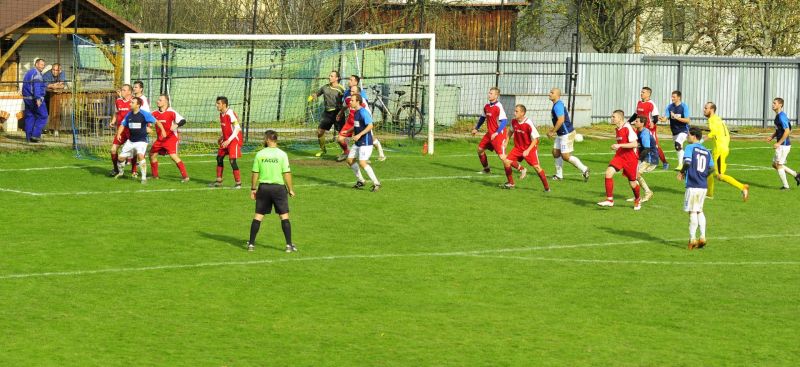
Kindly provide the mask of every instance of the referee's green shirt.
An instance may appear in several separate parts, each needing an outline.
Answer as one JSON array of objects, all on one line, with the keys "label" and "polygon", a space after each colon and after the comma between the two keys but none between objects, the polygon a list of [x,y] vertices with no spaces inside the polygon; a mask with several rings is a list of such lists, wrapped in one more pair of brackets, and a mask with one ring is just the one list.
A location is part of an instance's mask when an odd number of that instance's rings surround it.
[{"label": "referee's green shirt", "polygon": [[284,185],[283,173],[290,172],[289,162],[287,154],[279,148],[272,148],[268,147],[257,152],[253,165],[252,171],[259,174],[259,183],[275,184]]}]

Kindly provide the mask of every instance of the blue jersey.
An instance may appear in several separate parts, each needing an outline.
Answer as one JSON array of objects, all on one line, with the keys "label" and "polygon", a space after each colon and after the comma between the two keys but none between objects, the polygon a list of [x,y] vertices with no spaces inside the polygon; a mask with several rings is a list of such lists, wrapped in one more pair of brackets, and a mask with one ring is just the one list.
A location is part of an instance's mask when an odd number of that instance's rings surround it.
[{"label": "blue jersey", "polygon": [[559,117],[564,117],[564,122],[561,127],[556,131],[557,135],[562,136],[571,133],[574,129],[567,110],[564,104],[560,99],[554,103],[552,108],[551,113],[552,122],[555,126]]},{"label": "blue jersey", "polygon": [[[367,103],[367,93],[365,89],[361,89],[360,94],[362,98],[362,102]],[[348,89],[344,91],[343,98],[342,97],[343,102],[346,102],[348,97],[352,94],[351,93],[349,89]],[[344,106],[348,108],[350,107],[348,106]]]},{"label": "blue jersey", "polygon": [[689,133],[689,124],[683,123],[671,117],[671,113],[675,114],[682,118],[689,118],[690,114],[689,106],[682,102],[677,106],[673,103],[668,104],[665,112],[665,116],[669,118],[672,135],[677,135],[680,133]]},{"label": "blue jersey", "polygon": [[686,188],[707,188],[707,179],[710,174],[714,164],[710,151],[702,145],[698,143],[693,143],[686,146],[684,153],[684,166],[687,167],[685,176]]},{"label": "blue jersey", "polygon": [[134,142],[148,142],[147,126],[148,126],[156,122],[156,119],[149,112],[140,109],[139,113],[129,112],[123,120],[121,125],[127,127],[130,131],[129,141]]},{"label": "blue jersey", "polygon": [[[787,129],[791,131],[792,129],[790,121],[785,112],[782,111],[776,115],[774,122],[776,129],[776,139],[778,142]],[[790,139],[788,136],[782,144],[782,145],[786,146],[790,146]]]},{"label": "blue jersey", "polygon": [[[372,115],[364,108],[360,108],[354,112],[354,135],[360,134],[367,126],[373,123]],[[360,146],[367,146],[373,144],[373,139],[372,130],[362,136],[358,141],[356,141],[355,145]]]},{"label": "blue jersey", "polygon": [[644,128],[638,132],[638,141],[639,161],[646,162],[655,165],[659,164],[659,159],[658,152],[655,141],[652,136],[648,128]]},{"label": "blue jersey", "polygon": [[43,100],[46,93],[47,82],[45,83],[43,75],[37,69],[33,68],[26,73],[23,79],[23,83],[22,94],[24,99]]}]

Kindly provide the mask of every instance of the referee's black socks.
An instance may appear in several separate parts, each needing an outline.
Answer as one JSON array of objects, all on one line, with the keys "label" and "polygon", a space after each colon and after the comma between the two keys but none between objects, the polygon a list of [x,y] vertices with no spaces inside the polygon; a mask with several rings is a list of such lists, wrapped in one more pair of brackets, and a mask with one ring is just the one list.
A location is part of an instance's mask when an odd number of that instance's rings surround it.
[{"label": "referee's black socks", "polygon": [[290,220],[288,219],[282,219],[281,221],[281,225],[285,238],[287,246],[293,244],[291,238],[291,227]]},{"label": "referee's black socks", "polygon": [[255,219],[253,219],[251,223],[250,232],[250,239],[249,243],[251,244],[255,244],[255,239],[260,228],[261,221],[259,221]]}]

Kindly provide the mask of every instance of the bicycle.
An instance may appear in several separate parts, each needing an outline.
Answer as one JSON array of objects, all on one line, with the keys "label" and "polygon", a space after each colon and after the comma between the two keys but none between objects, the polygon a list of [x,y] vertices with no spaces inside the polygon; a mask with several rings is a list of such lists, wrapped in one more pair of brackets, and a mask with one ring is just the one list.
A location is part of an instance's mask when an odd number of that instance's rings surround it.
[{"label": "bicycle", "polygon": [[423,127],[423,120],[421,111],[414,102],[402,100],[407,91],[397,90],[393,92],[398,98],[387,98],[388,102],[394,104],[396,108],[393,113],[384,100],[382,91],[380,85],[373,85],[369,88],[375,93],[375,100],[368,102],[372,111],[376,126],[380,126],[384,123],[397,127],[399,132],[413,137],[421,132]]}]

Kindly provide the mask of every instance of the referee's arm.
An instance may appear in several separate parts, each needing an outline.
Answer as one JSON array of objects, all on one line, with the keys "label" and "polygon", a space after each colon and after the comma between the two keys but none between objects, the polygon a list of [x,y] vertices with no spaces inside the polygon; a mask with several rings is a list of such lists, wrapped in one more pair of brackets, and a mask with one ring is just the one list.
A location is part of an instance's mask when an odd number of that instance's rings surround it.
[{"label": "referee's arm", "polygon": [[255,171],[252,172],[251,181],[251,187],[250,196],[252,200],[256,200],[256,194],[258,189],[259,181],[258,183],[259,176],[259,172]]},{"label": "referee's arm", "polygon": [[283,174],[283,178],[290,197],[294,197],[295,195],[293,188],[291,172],[284,172]]}]

